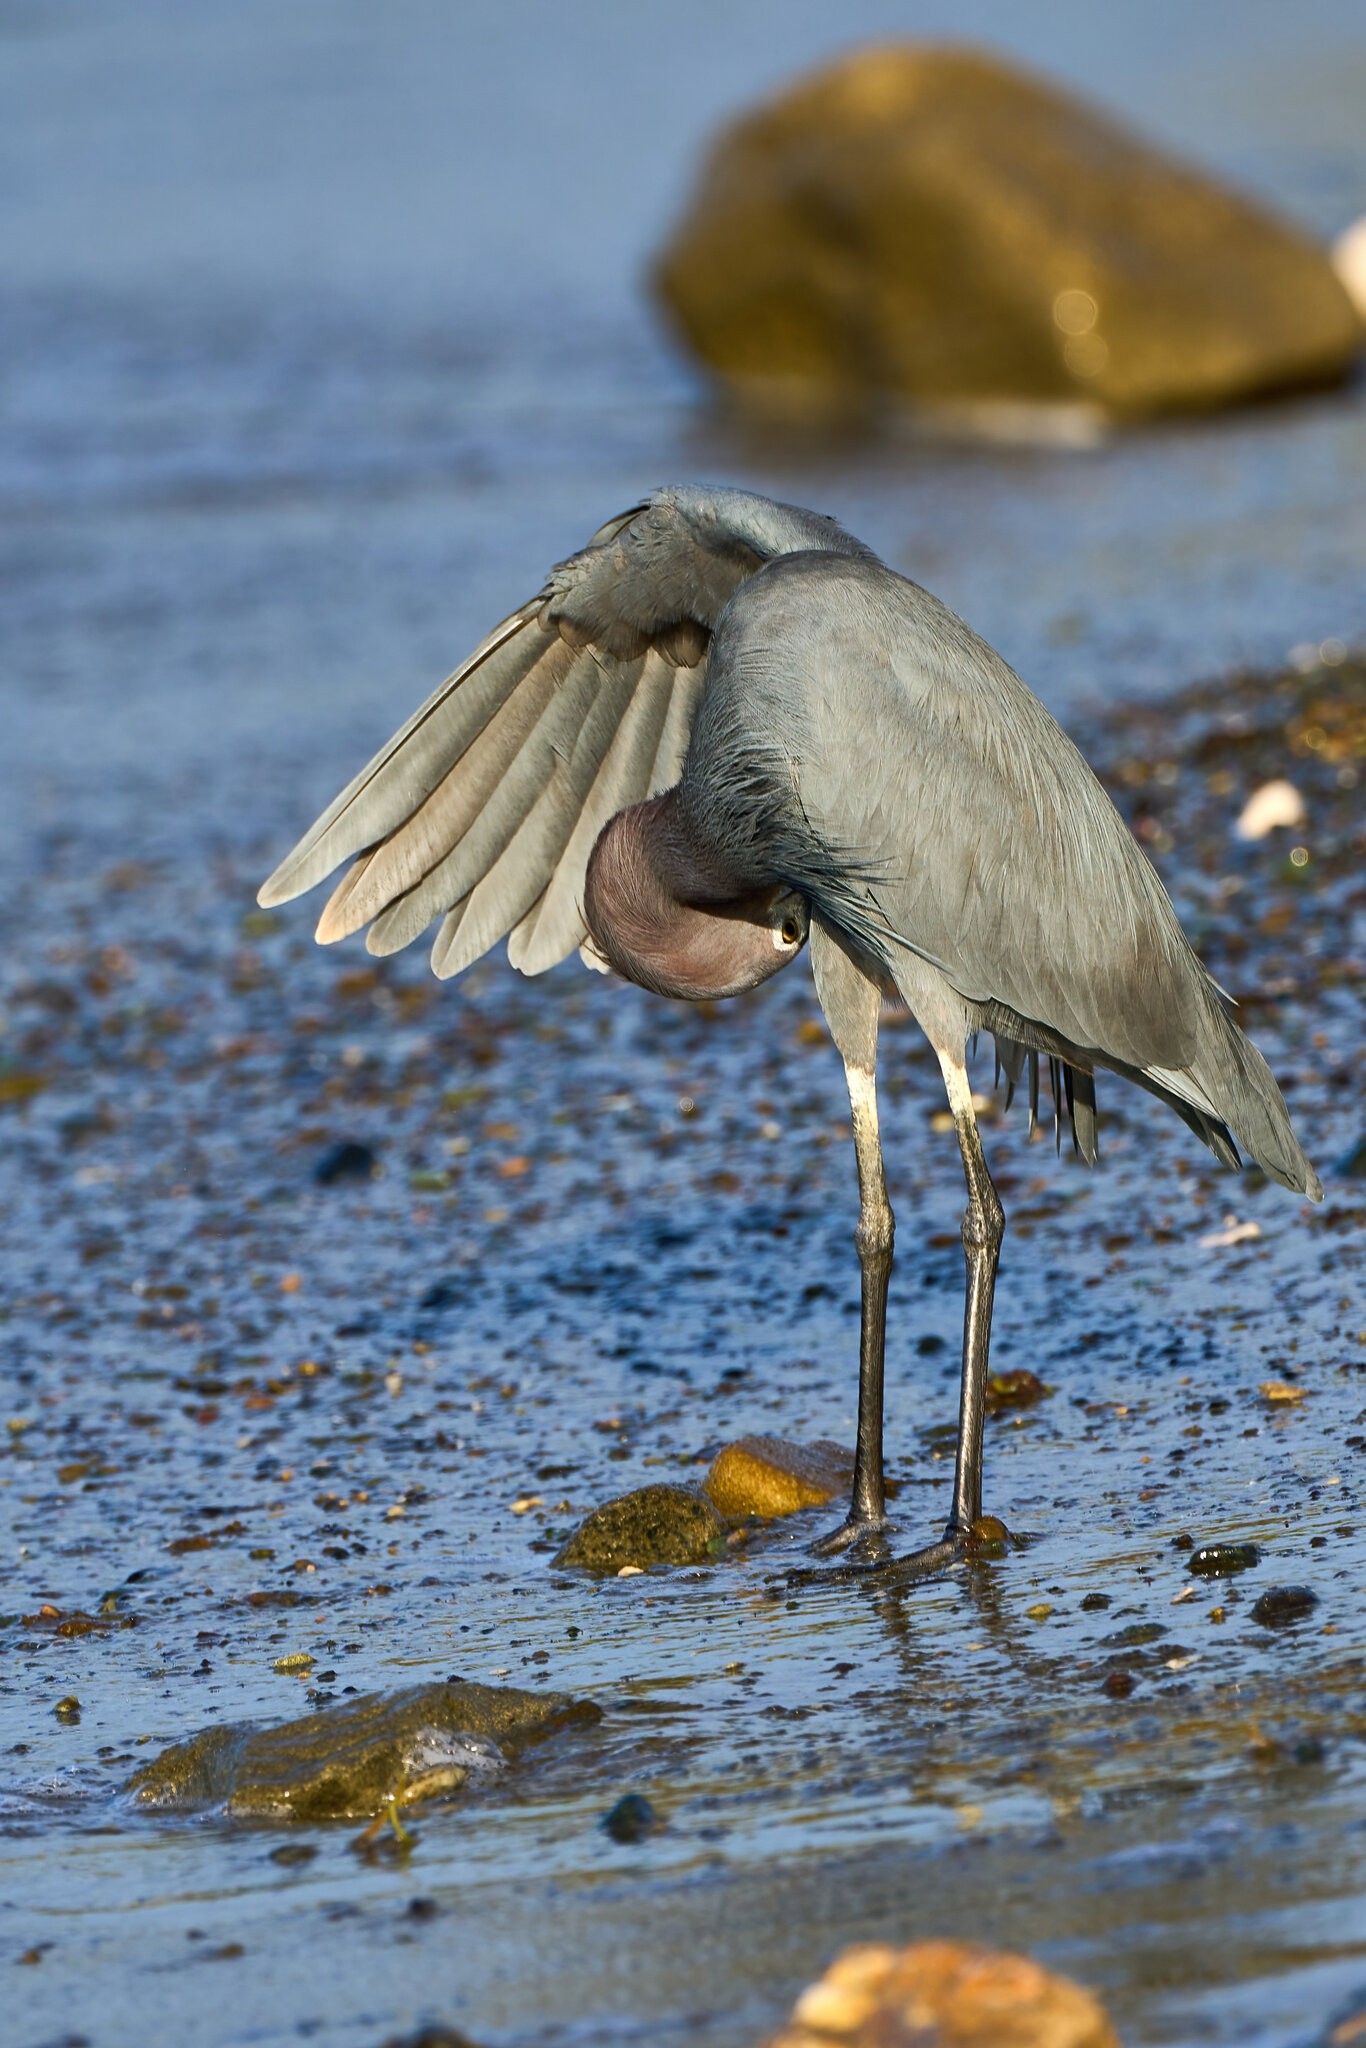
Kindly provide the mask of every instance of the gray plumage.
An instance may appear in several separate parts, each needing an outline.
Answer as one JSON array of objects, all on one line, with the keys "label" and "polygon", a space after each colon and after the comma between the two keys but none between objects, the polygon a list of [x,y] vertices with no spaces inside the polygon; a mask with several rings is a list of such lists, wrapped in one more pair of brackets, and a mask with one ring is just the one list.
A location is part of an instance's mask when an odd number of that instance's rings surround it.
[{"label": "gray plumage", "polygon": [[[1167,1103],[1228,1166],[1242,1146],[1273,1180],[1317,1199],[1321,1192],[1269,1071],[1189,945],[1159,879],[1072,741],[1000,657],[937,599],[888,568],[833,520],[733,490],[665,489],[606,525],[491,635],[339,796],[259,892],[262,905],[283,903],[350,861],[317,927],[325,942],[369,926],[369,949],[387,954],[442,918],[432,957],[438,975],[454,975],[506,936],[513,966],[537,974],[581,947],[650,987],[690,996],[751,986],[801,947],[809,917],[818,990],[850,1075],[864,1212],[865,1332],[854,1528],[880,1521],[881,1310],[892,1251],[872,1088],[878,990],[899,990],[939,1054],[958,1127],[971,1199],[965,1229],[970,1281],[959,1480],[951,1532],[973,1514],[973,1385],[983,1378],[1000,1217],[960,1078],[967,1039],[992,1033],[1010,1092],[1027,1081],[1031,1124],[1039,1114],[1039,1059],[1049,1062],[1056,1119],[1088,1162],[1097,1156],[1095,1070],[1106,1067]],[[876,1399],[879,1435],[863,1413]]]},{"label": "gray plumage", "polygon": [[[684,810],[725,846],[735,872],[759,875],[767,864],[810,900],[815,915],[855,939],[909,998],[907,952],[938,972],[968,1007],[969,1027],[1059,1058],[1076,1075],[1106,1065],[1168,1101],[1227,1164],[1237,1166],[1236,1138],[1274,1180],[1317,1197],[1321,1190],[1291,1129],[1280,1091],[1188,943],[1159,879],[1075,745],[1004,661],[935,597],[875,562],[832,555],[781,560],[740,590],[722,618],[680,793]],[[1079,1150],[1094,1159],[1094,1099],[1089,1090],[1067,1106]]]},{"label": "gray plumage", "polygon": [[[908,951],[939,972],[1001,1045],[1057,1057],[1075,1077],[1103,1064],[1169,1102],[1226,1163],[1237,1164],[1235,1140],[1282,1185],[1319,1193],[1272,1078],[1190,948],[1159,880],[1070,738],[995,652],[933,596],[888,569],[833,521],[738,492],[675,488],[613,521],[549,577],[538,598],[504,621],[326,811],[260,891],[263,905],[286,901],[359,853],[322,915],[318,938],[334,941],[369,924],[372,952],[397,951],[442,916],[432,965],[453,975],[509,934],[512,964],[538,974],[583,944],[582,885],[593,843],[609,817],[678,780],[687,817],[744,883],[785,882],[900,987]],[[1094,1094],[1074,1087],[1066,1112],[1079,1151],[1095,1158]]]}]

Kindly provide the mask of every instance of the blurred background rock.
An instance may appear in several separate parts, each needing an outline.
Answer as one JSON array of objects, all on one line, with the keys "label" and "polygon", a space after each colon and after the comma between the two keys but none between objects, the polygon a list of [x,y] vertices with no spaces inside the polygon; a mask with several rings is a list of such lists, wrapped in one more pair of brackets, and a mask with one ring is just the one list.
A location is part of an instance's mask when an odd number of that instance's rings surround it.
[{"label": "blurred background rock", "polygon": [[853,412],[899,400],[966,426],[1035,428],[1209,407],[1342,379],[1365,338],[1354,306],[1324,247],[1205,174],[1182,165],[1021,68],[972,48],[899,43],[861,50],[808,78],[726,129],[657,267],[657,290],[681,333],[736,398],[777,406],[790,415]]}]

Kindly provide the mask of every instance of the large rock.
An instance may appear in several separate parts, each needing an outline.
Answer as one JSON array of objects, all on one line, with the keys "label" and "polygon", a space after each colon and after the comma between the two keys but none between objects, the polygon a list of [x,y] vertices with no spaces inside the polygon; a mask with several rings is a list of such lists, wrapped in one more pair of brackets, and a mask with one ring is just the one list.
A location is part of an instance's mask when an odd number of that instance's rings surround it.
[{"label": "large rock", "polygon": [[489,1771],[566,1726],[600,1718],[596,1705],[555,1692],[539,1693],[453,1680],[369,1695],[270,1728],[239,1724],[210,1728],[166,1750],[137,1771],[125,1787],[139,1805],[167,1809],[219,1806],[240,1819],[316,1821],[372,1817],[394,1799],[405,1805],[459,1791],[474,1773]]},{"label": "large rock", "polygon": [[956,1941],[925,1941],[900,1950],[877,1943],[844,1950],[821,1979],[801,1996],[786,2027],[767,2044],[770,2048],[950,2048],[1119,2048],[1118,2039],[1102,2007],[1088,1991],[1027,1958]]},{"label": "large rock", "polygon": [[1119,417],[1214,405],[1340,376],[1363,343],[1362,324],[1326,254],[1293,227],[1153,149],[1069,95],[976,50],[905,45],[864,50],[813,76],[731,126],[715,144],[697,193],[657,264],[655,287],[688,344],[732,391],[773,404],[825,412],[860,409],[885,396],[956,413],[1024,405],[1077,406]]}]

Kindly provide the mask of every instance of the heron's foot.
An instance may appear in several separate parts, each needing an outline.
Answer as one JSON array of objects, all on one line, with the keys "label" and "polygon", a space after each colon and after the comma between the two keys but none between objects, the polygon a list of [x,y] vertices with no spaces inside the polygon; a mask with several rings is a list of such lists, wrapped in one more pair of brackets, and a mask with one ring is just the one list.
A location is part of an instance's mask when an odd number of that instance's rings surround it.
[{"label": "heron's foot", "polygon": [[948,1567],[966,1560],[985,1560],[1005,1557],[1013,1541],[1004,1523],[994,1516],[981,1516],[968,1528],[951,1521],[939,1540],[905,1556],[891,1560],[889,1575],[898,1580],[917,1580],[934,1576]]},{"label": "heron's foot", "polygon": [[932,1578],[973,1553],[972,1538],[951,1523],[940,1539],[906,1555],[889,1559],[884,1576],[887,1581],[898,1584]]},{"label": "heron's foot", "polygon": [[858,1514],[852,1511],[843,1524],[819,1539],[812,1546],[812,1554],[819,1557],[835,1557],[855,1549],[863,1556],[874,1558],[887,1555],[886,1537],[889,1526],[887,1515]]},{"label": "heron's foot", "polygon": [[899,1558],[893,1551],[886,1522],[860,1521],[852,1516],[844,1525],[812,1546],[812,1554],[824,1562],[798,1568],[786,1574],[789,1585],[827,1583],[831,1577],[894,1587],[931,1578],[968,1556],[971,1544],[951,1527],[940,1540]]}]

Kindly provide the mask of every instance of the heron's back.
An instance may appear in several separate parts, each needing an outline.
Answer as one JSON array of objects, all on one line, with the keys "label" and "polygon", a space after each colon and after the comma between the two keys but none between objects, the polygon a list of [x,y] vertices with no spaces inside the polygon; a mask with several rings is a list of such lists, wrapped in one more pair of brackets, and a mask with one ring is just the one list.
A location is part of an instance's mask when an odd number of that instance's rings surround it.
[{"label": "heron's back", "polygon": [[876,951],[894,978],[908,950],[935,965],[967,1003],[1006,1010],[1043,1041],[1071,1046],[1089,1063],[1113,1065],[1229,1128],[1270,1175],[1299,1190],[1318,1191],[1269,1069],[1235,1024],[1188,942],[1158,877],[1074,743],[1005,662],[942,603],[874,560],[811,553],[777,560],[740,587],[721,617],[683,779],[688,814],[757,880],[765,872],[807,892],[819,913]]}]

